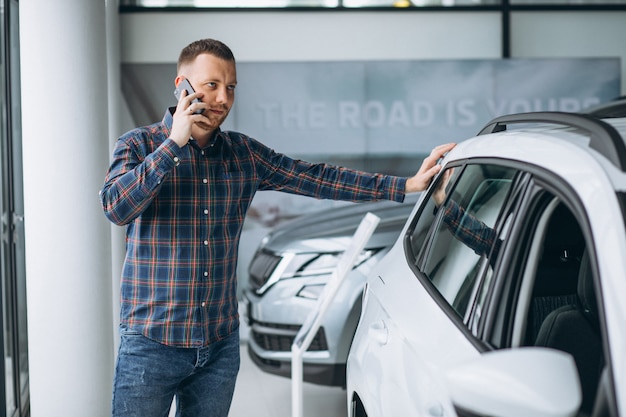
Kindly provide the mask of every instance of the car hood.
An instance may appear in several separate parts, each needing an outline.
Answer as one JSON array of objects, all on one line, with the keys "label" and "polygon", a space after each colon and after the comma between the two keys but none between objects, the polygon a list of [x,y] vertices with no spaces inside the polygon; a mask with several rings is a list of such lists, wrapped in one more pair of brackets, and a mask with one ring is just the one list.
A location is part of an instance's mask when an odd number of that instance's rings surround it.
[{"label": "car hood", "polygon": [[380,221],[372,236],[368,242],[365,248],[380,248],[390,246],[395,242],[410,213],[419,197],[419,193],[407,195],[403,203],[385,201],[366,203],[361,203],[324,210],[311,214],[304,215],[281,225],[272,230],[264,240],[262,245],[264,249],[278,253],[285,252],[336,252],[343,251],[350,243],[352,237],[363,218],[369,211],[379,217]]}]

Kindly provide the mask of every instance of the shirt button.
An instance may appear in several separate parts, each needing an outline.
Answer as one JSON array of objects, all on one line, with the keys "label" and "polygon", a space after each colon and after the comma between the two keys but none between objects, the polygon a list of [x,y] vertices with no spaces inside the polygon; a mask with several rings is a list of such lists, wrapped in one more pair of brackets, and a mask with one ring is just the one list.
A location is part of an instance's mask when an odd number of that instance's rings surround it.
[{"label": "shirt button", "polygon": [[205,151],[203,150],[201,150],[201,155],[205,155]]},{"label": "shirt button", "polygon": [[206,277],[208,276],[208,271],[205,271],[203,275]]},{"label": "shirt button", "polygon": [[180,159],[178,157],[174,157],[173,160],[177,166],[180,164]]},{"label": "shirt button", "polygon": [[206,302],[202,302],[201,305],[202,307],[206,307]]},{"label": "shirt button", "polygon": [[208,183],[208,179],[204,178],[203,181],[203,183],[206,183],[204,184]]},{"label": "shirt button", "polygon": [[204,242],[203,242],[206,247],[208,244],[208,240],[204,240]]},{"label": "shirt button", "polygon": [[209,213],[208,209],[204,209],[204,214],[207,215],[208,215],[208,211]]}]

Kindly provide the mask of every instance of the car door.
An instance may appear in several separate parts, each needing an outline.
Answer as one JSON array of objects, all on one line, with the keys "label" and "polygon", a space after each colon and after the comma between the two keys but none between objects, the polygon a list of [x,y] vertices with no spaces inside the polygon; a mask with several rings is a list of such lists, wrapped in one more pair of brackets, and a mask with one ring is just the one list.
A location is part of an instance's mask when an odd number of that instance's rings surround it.
[{"label": "car door", "polygon": [[[445,369],[456,363],[476,358],[484,348],[468,326],[471,322],[474,301],[485,278],[491,274],[498,255],[500,214],[511,198],[511,192],[519,179],[518,170],[487,163],[452,166],[440,178],[440,183],[432,190],[445,193],[445,202],[436,201],[432,194],[425,198],[407,228],[404,239],[399,240],[388,256],[381,261],[371,275],[365,292],[363,312],[351,353],[351,368],[356,382],[365,415],[386,416],[408,415],[421,416],[454,416],[454,410],[444,380]],[[368,369],[360,374],[356,368]]]}]

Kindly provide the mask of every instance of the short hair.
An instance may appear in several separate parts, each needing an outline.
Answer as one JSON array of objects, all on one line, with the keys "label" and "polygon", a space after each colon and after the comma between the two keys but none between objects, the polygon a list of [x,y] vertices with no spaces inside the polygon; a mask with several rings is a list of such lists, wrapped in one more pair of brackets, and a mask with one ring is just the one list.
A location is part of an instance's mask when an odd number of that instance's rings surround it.
[{"label": "short hair", "polygon": [[235,63],[235,58],[230,48],[222,42],[214,39],[207,38],[195,41],[183,48],[178,59],[177,70],[179,70],[181,66],[194,60],[200,55],[204,53],[209,54],[221,59]]}]

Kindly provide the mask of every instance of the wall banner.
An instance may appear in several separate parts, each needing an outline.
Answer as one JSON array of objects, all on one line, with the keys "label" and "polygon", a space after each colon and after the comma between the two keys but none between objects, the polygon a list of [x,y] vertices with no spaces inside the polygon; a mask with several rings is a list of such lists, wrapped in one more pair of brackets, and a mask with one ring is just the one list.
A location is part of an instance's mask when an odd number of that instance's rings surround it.
[{"label": "wall banner", "polygon": [[[435,145],[451,141],[459,142],[474,135],[493,117],[510,113],[547,110],[576,111],[618,97],[620,90],[620,63],[618,58],[573,58],[568,59],[448,60],[408,61],[238,63],[238,82],[235,105],[224,127],[243,132],[286,154],[305,158],[309,156],[342,158],[367,157],[375,158],[426,154]],[[174,64],[128,64],[123,66],[123,79],[125,95],[137,124],[147,124],[161,119],[165,107],[175,104],[173,81],[176,69]]]}]

